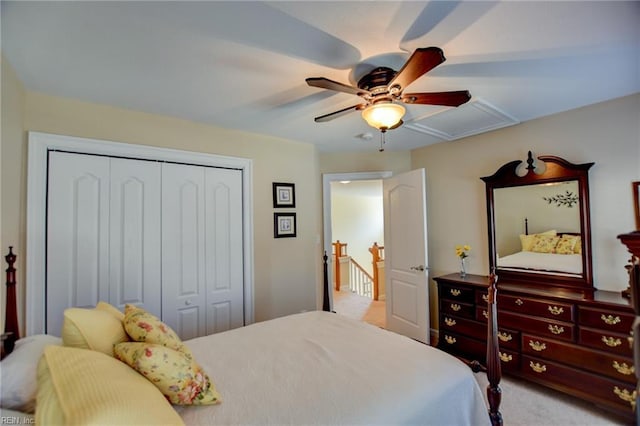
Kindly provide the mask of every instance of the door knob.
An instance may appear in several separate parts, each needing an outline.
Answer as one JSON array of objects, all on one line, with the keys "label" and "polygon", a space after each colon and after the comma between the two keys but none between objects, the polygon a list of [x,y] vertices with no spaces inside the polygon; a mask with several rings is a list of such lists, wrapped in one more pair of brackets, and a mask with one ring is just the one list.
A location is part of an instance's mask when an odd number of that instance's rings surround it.
[{"label": "door knob", "polygon": [[420,266],[414,266],[410,267],[411,270],[420,271],[424,271],[425,269],[426,268],[422,265],[418,265]]},{"label": "door knob", "polygon": [[190,305],[192,304],[191,300],[185,300],[185,305],[189,306]]}]

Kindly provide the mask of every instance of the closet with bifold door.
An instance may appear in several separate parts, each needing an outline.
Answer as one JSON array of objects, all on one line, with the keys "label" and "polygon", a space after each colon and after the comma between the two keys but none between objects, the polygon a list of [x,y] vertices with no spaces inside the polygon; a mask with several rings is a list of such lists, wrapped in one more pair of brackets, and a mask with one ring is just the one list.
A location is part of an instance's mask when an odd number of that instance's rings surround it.
[{"label": "closet with bifold door", "polygon": [[138,305],[159,317],[185,339],[227,330],[244,325],[244,296],[242,170],[235,169],[56,151],[49,151],[47,182],[46,303],[46,333],[59,335],[62,326],[63,312],[69,306],[93,308],[100,299],[123,309],[125,304]]}]

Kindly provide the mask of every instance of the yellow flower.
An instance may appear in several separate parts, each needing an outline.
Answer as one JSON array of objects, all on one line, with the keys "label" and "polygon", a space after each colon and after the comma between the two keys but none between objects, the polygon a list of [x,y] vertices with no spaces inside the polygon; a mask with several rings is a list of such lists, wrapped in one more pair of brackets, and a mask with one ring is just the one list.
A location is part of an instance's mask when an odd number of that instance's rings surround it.
[{"label": "yellow flower", "polygon": [[472,249],[470,245],[456,245],[455,248],[456,256],[462,259],[463,259],[469,256],[468,252]]}]

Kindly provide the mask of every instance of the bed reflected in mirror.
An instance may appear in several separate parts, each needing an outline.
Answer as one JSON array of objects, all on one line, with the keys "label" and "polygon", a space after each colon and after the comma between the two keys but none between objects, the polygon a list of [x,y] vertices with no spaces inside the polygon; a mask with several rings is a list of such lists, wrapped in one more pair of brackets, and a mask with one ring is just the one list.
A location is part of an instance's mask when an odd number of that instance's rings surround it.
[{"label": "bed reflected in mirror", "polygon": [[498,268],[529,271],[544,271],[582,277],[582,239],[580,235],[580,203],[577,180],[501,188],[494,189],[495,232],[496,260]]}]

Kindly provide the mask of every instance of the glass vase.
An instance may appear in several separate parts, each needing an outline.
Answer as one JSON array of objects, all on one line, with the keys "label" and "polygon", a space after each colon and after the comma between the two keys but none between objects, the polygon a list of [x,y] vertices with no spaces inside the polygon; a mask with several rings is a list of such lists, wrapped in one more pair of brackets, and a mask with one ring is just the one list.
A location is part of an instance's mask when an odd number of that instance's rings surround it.
[{"label": "glass vase", "polygon": [[466,265],[465,258],[461,258],[460,261],[461,265],[460,274],[461,279],[466,277]]}]

